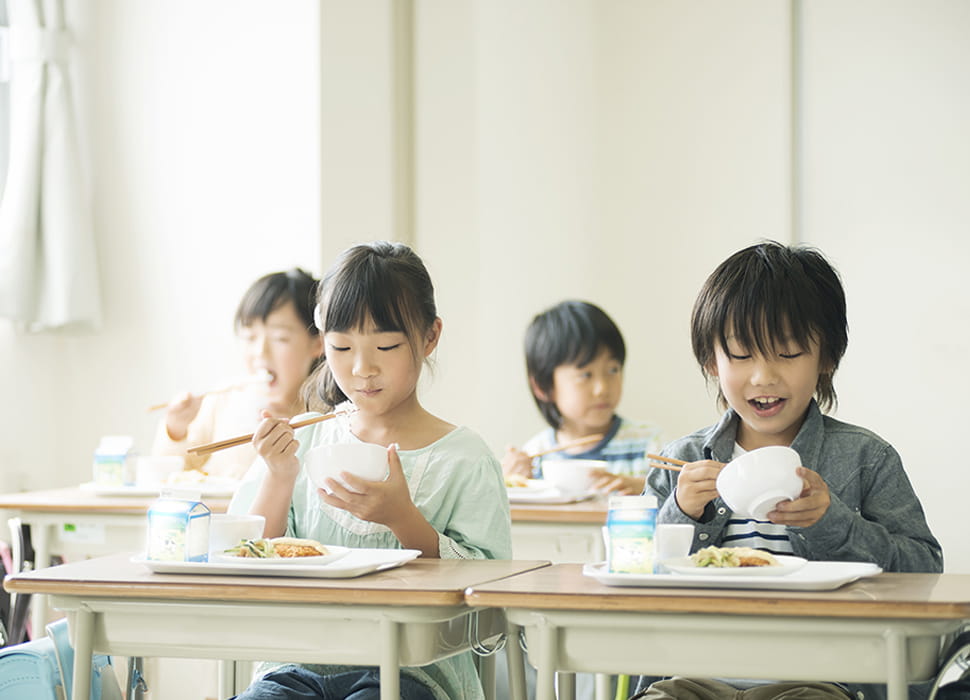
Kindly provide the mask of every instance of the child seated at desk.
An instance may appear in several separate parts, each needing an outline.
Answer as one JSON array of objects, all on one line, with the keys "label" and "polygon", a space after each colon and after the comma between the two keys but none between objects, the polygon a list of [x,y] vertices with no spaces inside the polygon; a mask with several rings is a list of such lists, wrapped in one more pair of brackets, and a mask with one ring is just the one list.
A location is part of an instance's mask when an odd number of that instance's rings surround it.
[{"label": "child seated at desk", "polygon": [[[424,557],[459,559],[511,558],[510,516],[500,466],[483,439],[467,428],[454,426],[422,408],[416,392],[422,366],[439,342],[443,323],[437,315],[432,282],[420,258],[404,244],[381,242],[354,246],[341,255],[321,283],[316,321],[324,339],[325,361],[306,386],[330,408],[351,401],[356,410],[344,417],[303,427],[297,434],[287,420],[265,415],[252,440],[265,466],[249,510],[266,517],[265,537],[287,535],[352,547],[418,549]],[[242,700],[296,698],[327,700],[378,700],[380,681],[376,668],[272,663],[261,668],[262,676],[238,697]],[[329,478],[330,493],[314,488],[301,464],[305,453],[318,444],[361,441],[386,446],[389,472],[385,481],[367,481],[343,472],[347,486]],[[469,651],[421,668],[402,668],[401,697],[410,700],[477,700],[484,695]],[[230,508],[233,513],[248,506],[249,483],[242,484]]]},{"label": "child seated at desk", "polygon": [[660,447],[659,430],[652,425],[633,423],[615,414],[621,398],[626,350],[622,334],[611,318],[599,306],[581,301],[564,301],[537,315],[527,329],[525,339],[526,368],[532,395],[540,412],[550,427],[527,441],[521,449],[509,447],[502,461],[503,472],[508,476],[524,478],[541,476],[542,457],[529,456],[564,444],[599,435],[595,443],[550,454],[549,459],[586,459],[607,461],[607,468],[594,486],[598,490],[634,494],[642,492],[648,467],[645,454]]},{"label": "child seated at desk", "polygon": [[[654,468],[648,477],[648,491],[656,494],[661,505],[657,522],[693,524],[695,532],[692,550],[712,545],[747,545],[813,560],[867,561],[893,572],[942,572],[942,549],[929,529],[922,508],[894,448],[871,431],[822,415],[837,400],[832,378],[848,345],[845,295],[838,274],[817,250],[766,242],[739,251],[722,263],[705,282],[692,311],[691,336],[694,355],[705,377],[717,383],[719,402],[726,411],[719,422],[667,445],[661,454],[688,462],[679,473]],[[745,452],[768,445],[788,445],[801,455],[803,490],[797,500],[780,502],[764,521],[738,518],[717,494],[716,478],[724,463]],[[676,678],[653,683],[641,678],[639,699],[656,700],[675,698],[774,698],[787,691],[781,687],[764,688],[767,682],[704,681]],[[802,694],[781,697],[830,698],[884,698],[882,685],[816,684]],[[740,695],[738,688],[750,688],[750,695]]]},{"label": "child seated at desk", "polygon": [[211,476],[242,478],[257,456],[250,444],[207,455],[188,454],[187,448],[242,434],[251,433],[259,420],[261,410],[267,410],[278,418],[290,418],[306,409],[300,393],[304,382],[319,362],[323,351],[321,339],[312,319],[318,281],[300,268],[264,275],[251,285],[240,302],[235,317],[234,326],[241,344],[245,371],[250,375],[265,373],[270,381],[257,385],[241,387],[239,391],[223,391],[200,395],[181,393],[172,399],[156,432],[153,454],[183,456],[186,469],[203,469]]}]

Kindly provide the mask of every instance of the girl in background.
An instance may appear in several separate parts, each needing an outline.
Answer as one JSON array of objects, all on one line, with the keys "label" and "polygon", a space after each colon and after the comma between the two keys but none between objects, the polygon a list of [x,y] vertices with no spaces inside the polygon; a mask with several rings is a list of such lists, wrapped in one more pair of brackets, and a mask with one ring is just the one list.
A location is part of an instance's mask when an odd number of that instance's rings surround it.
[{"label": "girl in background", "polygon": [[[426,411],[415,393],[423,364],[439,343],[443,323],[437,314],[432,283],[421,259],[405,245],[385,241],[351,247],[338,258],[321,283],[317,321],[324,338],[325,360],[307,385],[312,398],[331,408],[350,401],[356,410],[346,416],[294,430],[286,420],[266,415],[252,441],[266,465],[248,510],[266,517],[265,537],[294,536],[350,547],[419,549],[424,557],[466,559],[511,557],[510,516],[500,466],[484,441],[468,428],[458,427]],[[238,697],[245,700],[299,698],[370,700],[379,698],[379,676],[376,668],[281,664],[263,664],[261,677]],[[333,479],[327,480],[332,493],[314,488],[301,464],[305,454],[316,445],[342,442],[368,442],[386,447],[390,475],[382,482],[368,481],[342,474],[350,489]],[[484,695],[469,651],[421,668],[402,668],[401,696],[410,700],[476,700]],[[242,510],[248,490],[244,484],[229,510]]]},{"label": "girl in background", "polygon": [[323,352],[322,341],[312,319],[318,281],[300,268],[265,275],[252,284],[242,298],[235,316],[234,327],[241,345],[244,370],[249,376],[265,376],[265,381],[242,386],[237,390],[197,395],[185,391],[172,399],[156,432],[153,454],[184,456],[186,469],[202,470],[213,476],[241,478],[257,457],[252,446],[242,446],[208,455],[187,455],[187,448],[220,439],[253,432],[263,410],[278,418],[289,418],[306,410],[300,388],[320,360]]}]

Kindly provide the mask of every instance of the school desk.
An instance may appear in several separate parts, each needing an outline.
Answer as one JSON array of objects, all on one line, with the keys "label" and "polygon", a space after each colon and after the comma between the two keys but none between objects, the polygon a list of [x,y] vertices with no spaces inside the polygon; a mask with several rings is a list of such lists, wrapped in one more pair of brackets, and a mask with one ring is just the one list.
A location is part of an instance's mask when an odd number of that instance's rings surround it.
[{"label": "school desk", "polygon": [[888,683],[889,700],[906,700],[907,682],[933,676],[942,639],[970,621],[970,574],[883,574],[859,580],[832,591],[797,591],[610,587],[582,574],[581,565],[563,564],[528,572],[511,578],[473,587],[466,596],[469,605],[505,609],[510,625],[524,630],[531,662],[537,667],[537,700],[553,700],[555,672],[589,672],[810,680]]},{"label": "school desk", "polygon": [[[105,554],[132,549],[144,540],[147,523],[146,514],[154,496],[100,496],[77,487],[6,494],[0,494],[0,508],[7,518],[18,517],[30,527],[36,565],[49,561],[51,555],[57,553],[58,538],[66,536],[65,527],[77,541],[68,546],[85,550],[85,554]],[[601,530],[606,521],[607,505],[605,499],[595,499],[565,505],[511,504],[513,557],[522,560],[548,560],[558,563],[600,561],[605,558]],[[38,596],[31,607],[32,629],[44,629],[49,613],[44,596]],[[213,512],[226,512],[228,498],[207,498],[205,502]]]},{"label": "school desk", "polygon": [[[510,504],[513,557],[517,559],[547,559],[555,563],[582,563],[603,561],[607,557],[601,528],[607,524],[608,502],[605,496],[567,504],[515,503]],[[612,700],[611,676],[597,673],[594,680],[594,700]]]},{"label": "school desk", "polygon": [[558,505],[514,503],[510,505],[512,525],[513,554],[516,559],[547,559],[557,563],[581,563],[605,560],[605,552],[602,535],[602,528],[606,523],[608,508],[606,498],[596,498],[575,503]]},{"label": "school desk", "polygon": [[[74,546],[102,554],[125,550],[144,542],[147,529],[147,511],[156,496],[102,496],[78,487],[57,489],[33,491],[0,495],[0,510],[5,511],[4,528],[7,518],[19,517],[24,525],[30,525],[31,541],[35,555],[35,567],[45,565],[56,552],[58,536],[68,530],[78,538]],[[49,611],[45,596],[38,596],[31,600],[31,624],[33,630],[43,630],[48,620]],[[204,498],[212,513],[226,512],[229,498]]]},{"label": "school desk", "polygon": [[464,602],[464,591],[469,587],[546,566],[544,561],[478,560],[414,560],[398,568],[349,579],[295,578],[261,576],[155,574],[129,554],[117,554],[10,576],[4,586],[11,592],[49,595],[53,606],[66,612],[75,648],[74,698],[83,698],[90,683],[91,652],[140,657],[154,656],[264,661],[267,656],[288,661],[380,666],[382,700],[398,699],[400,665],[423,665],[472,648],[474,642],[504,630],[502,611],[471,609]]}]

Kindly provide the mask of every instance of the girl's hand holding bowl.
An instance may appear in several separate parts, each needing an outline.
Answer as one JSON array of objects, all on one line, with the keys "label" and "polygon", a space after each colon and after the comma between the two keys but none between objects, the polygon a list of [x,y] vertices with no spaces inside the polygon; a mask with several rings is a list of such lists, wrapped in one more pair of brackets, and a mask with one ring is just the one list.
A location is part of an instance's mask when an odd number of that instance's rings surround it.
[{"label": "girl's hand holding bowl", "polygon": [[326,480],[332,479],[351,492],[359,492],[352,488],[340,475],[344,472],[368,481],[382,481],[388,477],[388,457],[386,449],[379,445],[368,443],[335,443],[320,445],[309,450],[305,457],[305,464],[309,478],[316,488],[321,489],[330,494],[332,490]]},{"label": "girl's hand holding bowl", "polygon": [[383,463],[377,467],[376,451],[370,450],[375,459],[370,462],[368,476],[379,476],[379,478],[364,478],[360,461],[356,463],[354,470],[341,469],[341,477],[324,477],[321,498],[328,505],[342,509],[363,520],[380,523],[392,529],[422,516],[413,503],[397,450],[393,444],[388,450],[378,445],[366,445],[381,451]]}]

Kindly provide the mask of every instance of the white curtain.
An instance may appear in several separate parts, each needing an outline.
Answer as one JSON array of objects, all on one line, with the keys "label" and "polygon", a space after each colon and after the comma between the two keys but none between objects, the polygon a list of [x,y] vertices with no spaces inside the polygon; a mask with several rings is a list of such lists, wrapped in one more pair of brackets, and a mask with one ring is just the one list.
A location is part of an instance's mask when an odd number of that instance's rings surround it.
[{"label": "white curtain", "polygon": [[69,77],[70,34],[65,24],[63,0],[7,0],[10,41],[10,98],[11,112],[10,161],[0,211],[0,317],[10,318],[26,329],[36,331],[67,327],[99,327],[101,315],[96,252],[90,209],[82,180]]}]

